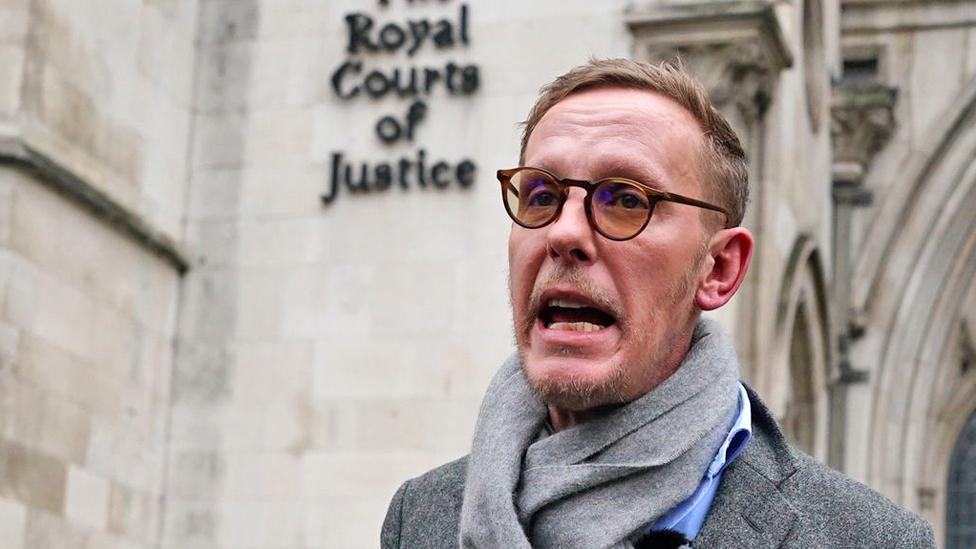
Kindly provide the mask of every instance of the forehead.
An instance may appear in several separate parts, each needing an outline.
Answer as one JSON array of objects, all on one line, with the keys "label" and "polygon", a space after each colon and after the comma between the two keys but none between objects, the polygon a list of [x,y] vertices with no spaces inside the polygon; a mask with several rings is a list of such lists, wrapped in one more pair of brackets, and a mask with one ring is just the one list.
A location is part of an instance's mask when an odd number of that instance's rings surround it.
[{"label": "forehead", "polygon": [[651,178],[658,182],[689,174],[697,157],[696,152],[703,135],[700,125],[688,111],[672,99],[649,91],[621,88],[601,88],[572,94],[550,108],[534,129],[528,140],[525,157],[527,164],[554,169],[567,177],[592,178],[611,175]]}]

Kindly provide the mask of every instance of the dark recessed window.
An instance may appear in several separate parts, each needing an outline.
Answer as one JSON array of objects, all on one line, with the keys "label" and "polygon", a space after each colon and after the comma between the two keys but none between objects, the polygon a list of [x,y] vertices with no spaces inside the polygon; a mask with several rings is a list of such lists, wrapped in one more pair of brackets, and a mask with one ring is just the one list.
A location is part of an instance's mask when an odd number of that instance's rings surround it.
[{"label": "dark recessed window", "polygon": [[849,81],[875,82],[879,80],[879,63],[875,56],[870,58],[845,59],[843,63],[843,79]]},{"label": "dark recessed window", "polygon": [[971,549],[976,547],[976,412],[968,420],[957,442],[951,459],[947,490],[946,529],[946,549]]}]

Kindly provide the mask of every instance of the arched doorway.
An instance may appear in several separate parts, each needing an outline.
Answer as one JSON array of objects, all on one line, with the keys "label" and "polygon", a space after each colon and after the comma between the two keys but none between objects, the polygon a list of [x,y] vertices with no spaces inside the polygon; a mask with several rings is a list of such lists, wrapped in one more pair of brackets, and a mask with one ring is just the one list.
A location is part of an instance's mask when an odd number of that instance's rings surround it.
[{"label": "arched doorway", "polygon": [[852,281],[852,307],[863,335],[851,346],[851,361],[870,374],[867,383],[851,386],[844,403],[849,411],[844,434],[846,454],[841,469],[933,522],[937,538],[945,540],[947,497],[945,490],[950,455],[962,426],[972,412],[971,401],[976,392],[976,376],[962,373],[957,356],[957,333],[961,321],[970,317],[976,303],[976,207],[976,165],[973,161],[976,113],[976,79],[972,79],[938,121],[938,138],[929,152],[907,152],[900,175],[905,184],[893,187],[878,206],[858,253]]},{"label": "arched doorway", "polygon": [[798,304],[789,351],[789,388],[782,425],[785,435],[796,447],[810,454],[818,454],[817,428],[820,423],[818,416],[818,406],[815,383],[819,381],[814,370],[817,359],[814,355],[808,318],[807,304],[802,302]]},{"label": "arched doorway", "polygon": [[815,240],[811,236],[803,234],[795,242],[783,277],[776,317],[776,344],[771,367],[764,374],[768,398],[767,403],[781,425],[788,440],[801,450],[825,462],[828,458],[828,426],[830,420],[828,398],[830,351],[827,325],[829,326],[823,270]]}]

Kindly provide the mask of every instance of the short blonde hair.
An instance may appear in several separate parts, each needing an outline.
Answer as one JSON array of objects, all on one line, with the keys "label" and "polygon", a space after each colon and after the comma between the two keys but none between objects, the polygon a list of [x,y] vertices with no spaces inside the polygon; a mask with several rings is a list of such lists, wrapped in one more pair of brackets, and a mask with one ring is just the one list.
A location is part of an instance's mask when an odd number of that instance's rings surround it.
[{"label": "short blonde hair", "polygon": [[560,76],[540,90],[540,95],[523,124],[524,130],[521,142],[520,164],[524,164],[526,147],[532,132],[549,109],[573,93],[596,88],[629,88],[657,93],[673,100],[683,107],[698,121],[704,134],[701,171],[706,187],[704,191],[710,199],[729,211],[732,225],[740,224],[744,216],[749,193],[747,161],[741,143],[729,123],[711,102],[706,89],[679,64],[663,63],[656,65],[624,59],[594,59],[584,65],[579,66]]}]

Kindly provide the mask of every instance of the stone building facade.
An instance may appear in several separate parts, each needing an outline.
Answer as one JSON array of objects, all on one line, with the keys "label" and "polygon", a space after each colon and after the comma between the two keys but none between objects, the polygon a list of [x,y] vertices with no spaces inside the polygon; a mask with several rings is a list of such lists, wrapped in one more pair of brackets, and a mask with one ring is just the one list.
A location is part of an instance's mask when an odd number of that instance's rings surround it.
[{"label": "stone building facade", "polygon": [[748,280],[731,304],[714,314],[736,338],[746,380],[763,395],[793,440],[805,450],[931,520],[944,547],[972,547],[976,419],[976,2],[969,0],[539,0],[535,2],[451,0],[0,0],[0,545],[13,548],[354,548],[375,546],[387,502],[401,480],[466,453],[483,389],[512,346],[506,286],[507,218],[500,204],[493,170],[517,164],[519,127],[541,83],[592,56],[659,60],[679,56],[703,81],[742,137],[750,155],[753,198],[745,223],[757,236],[758,248]]}]

